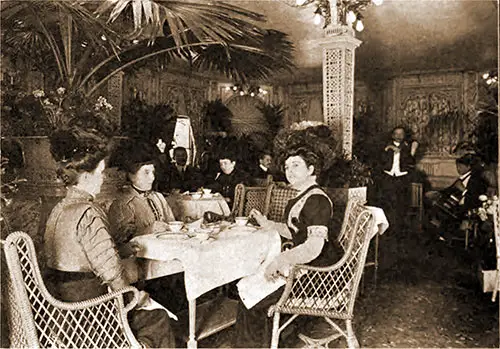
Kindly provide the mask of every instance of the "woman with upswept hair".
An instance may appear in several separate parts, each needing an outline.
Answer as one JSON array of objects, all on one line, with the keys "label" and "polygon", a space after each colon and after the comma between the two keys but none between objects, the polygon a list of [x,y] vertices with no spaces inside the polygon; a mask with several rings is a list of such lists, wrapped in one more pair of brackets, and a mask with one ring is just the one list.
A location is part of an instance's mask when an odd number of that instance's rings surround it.
[{"label": "woman with upswept hair", "polygon": [[[53,209],[47,221],[44,240],[47,263],[47,284],[53,295],[60,300],[74,302],[90,299],[107,293],[108,289],[115,290],[128,286],[129,282],[122,263],[117,252],[115,243],[109,233],[109,225],[107,215],[94,201],[95,196],[100,192],[104,177],[106,151],[101,139],[93,137],[78,137],[69,132],[63,131],[51,136],[51,150],[55,158],[59,163],[58,175],[67,187],[67,194]],[[134,309],[128,313],[129,324],[138,341],[148,347],[175,347],[175,341],[167,313],[162,310],[140,310]],[[141,292],[138,306],[146,304],[149,298],[147,292]]]},{"label": "woman with upswept hair", "polygon": [[[294,132],[283,144],[279,158],[284,159],[286,177],[291,187],[297,190],[297,196],[287,202],[285,213],[286,223],[279,223],[268,220],[263,214],[256,210],[252,210],[250,214],[264,229],[277,230],[281,236],[283,242],[289,242],[294,247],[280,253],[267,267],[265,273],[266,278],[271,279],[287,275],[292,265],[307,264],[317,266],[330,266],[342,257],[342,250],[338,244],[336,233],[331,227],[333,212],[333,205],[329,197],[318,184],[318,179],[325,164],[325,160],[329,161],[335,154],[331,145],[325,147],[325,137],[330,138],[330,133],[323,128],[319,130],[307,130]],[[284,286],[262,300],[249,310],[240,302],[236,325],[233,347],[269,347],[271,340],[272,319],[267,317],[267,311],[270,305],[275,304],[283,292]]]}]

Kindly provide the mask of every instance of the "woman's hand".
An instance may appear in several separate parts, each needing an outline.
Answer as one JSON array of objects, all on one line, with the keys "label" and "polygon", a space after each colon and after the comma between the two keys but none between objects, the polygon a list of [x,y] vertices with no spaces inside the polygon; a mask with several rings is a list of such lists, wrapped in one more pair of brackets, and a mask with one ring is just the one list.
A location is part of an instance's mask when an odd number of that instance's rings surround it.
[{"label": "woman's hand", "polygon": [[147,292],[143,291],[139,291],[139,295],[138,299],[137,308],[139,308],[146,305],[149,301],[149,295]]},{"label": "woman's hand", "polygon": [[282,258],[281,259],[279,255],[267,266],[264,273],[265,277],[269,280],[273,280],[281,276],[286,277],[288,277],[290,271],[291,265]]},{"label": "woman's hand", "polygon": [[267,226],[269,221],[265,215],[264,215],[259,211],[255,209],[252,209],[250,212],[249,217],[255,219],[257,222],[261,227],[265,227]]}]

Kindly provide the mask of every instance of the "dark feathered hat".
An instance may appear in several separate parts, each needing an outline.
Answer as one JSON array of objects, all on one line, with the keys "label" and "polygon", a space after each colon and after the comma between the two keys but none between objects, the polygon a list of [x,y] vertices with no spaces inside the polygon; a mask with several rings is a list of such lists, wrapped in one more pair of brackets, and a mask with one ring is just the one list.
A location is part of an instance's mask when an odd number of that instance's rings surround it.
[{"label": "dark feathered hat", "polygon": [[120,170],[127,172],[135,172],[140,166],[148,164],[155,164],[157,159],[157,150],[152,145],[137,140],[127,139],[128,140],[123,140],[112,150],[109,161],[109,167],[116,167]]}]

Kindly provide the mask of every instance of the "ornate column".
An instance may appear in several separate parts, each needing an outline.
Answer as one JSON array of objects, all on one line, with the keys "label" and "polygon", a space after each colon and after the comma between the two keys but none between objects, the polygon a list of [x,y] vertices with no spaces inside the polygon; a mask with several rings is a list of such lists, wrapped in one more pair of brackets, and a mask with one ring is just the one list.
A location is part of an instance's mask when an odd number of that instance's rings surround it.
[{"label": "ornate column", "polygon": [[323,52],[323,120],[342,141],[342,149],[350,159],[352,153],[353,115],[355,50],[362,42],[354,37],[354,30],[350,27],[338,24],[336,12],[336,5],[334,1],[332,8],[332,23],[325,28],[325,36],[320,42]]}]

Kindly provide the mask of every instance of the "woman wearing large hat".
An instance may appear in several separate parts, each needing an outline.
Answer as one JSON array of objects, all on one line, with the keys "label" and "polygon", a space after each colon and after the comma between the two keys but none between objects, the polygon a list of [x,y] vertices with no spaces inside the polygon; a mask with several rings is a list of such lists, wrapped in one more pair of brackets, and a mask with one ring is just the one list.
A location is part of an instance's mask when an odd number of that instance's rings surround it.
[{"label": "woman wearing large hat", "polygon": [[[109,215],[113,237],[118,245],[124,247],[127,242],[135,236],[166,231],[168,227],[167,222],[174,221],[175,217],[164,196],[159,192],[152,190],[155,177],[156,154],[154,148],[144,143],[136,143],[128,139],[115,150],[110,159],[110,166],[116,166],[126,173],[129,183],[119,191],[118,196],[111,205]],[[123,247],[122,252],[126,253],[127,249]]]},{"label": "woman wearing large hat", "polygon": [[[106,155],[105,148],[106,144],[101,139],[93,137],[81,137],[65,130],[51,136],[51,150],[55,158],[59,163],[58,175],[64,182],[67,187],[67,194],[53,209],[47,221],[44,239],[45,254],[47,258],[47,284],[56,298],[66,301],[78,302],[106,294],[108,289],[117,290],[130,284],[122,262],[117,252],[115,243],[110,235],[108,217],[101,207],[94,202],[94,197],[100,192],[104,177],[103,172],[106,166],[105,159]],[[138,310],[137,308],[128,313],[130,326],[139,342],[148,347],[175,347],[175,341],[167,313],[162,310]],[[150,296],[142,291],[138,306],[146,304]]]}]

